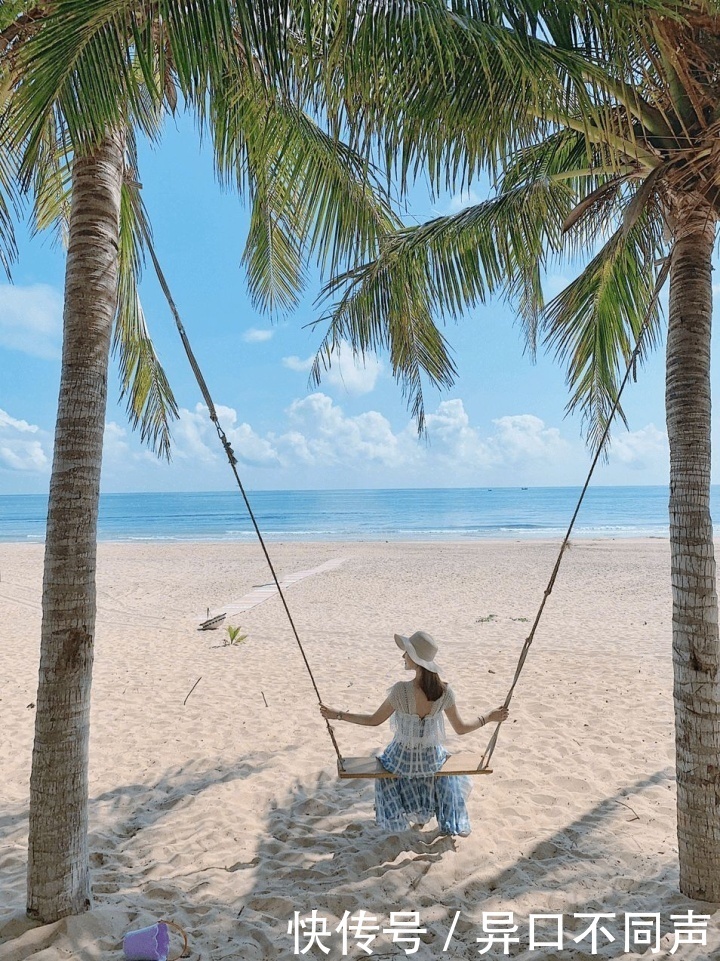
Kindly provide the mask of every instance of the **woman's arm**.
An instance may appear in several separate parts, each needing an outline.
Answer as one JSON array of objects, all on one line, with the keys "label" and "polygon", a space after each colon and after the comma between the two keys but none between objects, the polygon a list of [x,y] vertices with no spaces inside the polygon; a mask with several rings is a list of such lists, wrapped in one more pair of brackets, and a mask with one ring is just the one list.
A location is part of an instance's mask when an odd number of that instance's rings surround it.
[{"label": "woman's arm", "polygon": [[372,715],[364,714],[354,714],[334,709],[321,704],[320,709],[322,716],[328,720],[339,720],[363,726],[377,726],[383,723],[391,716],[395,709],[388,698]]},{"label": "woman's arm", "polygon": [[468,734],[477,730],[482,727],[487,723],[497,723],[506,720],[509,715],[509,711],[507,707],[503,706],[478,717],[476,721],[469,723],[464,722],[460,717],[456,706],[454,704],[444,710],[455,732],[460,735]]}]

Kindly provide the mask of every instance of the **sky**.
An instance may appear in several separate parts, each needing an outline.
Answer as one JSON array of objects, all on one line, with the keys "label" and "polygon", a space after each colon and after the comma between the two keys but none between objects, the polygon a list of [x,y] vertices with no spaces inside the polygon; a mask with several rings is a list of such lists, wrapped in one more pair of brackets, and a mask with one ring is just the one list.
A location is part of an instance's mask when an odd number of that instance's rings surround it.
[{"label": "sky", "polygon": [[[141,150],[142,191],[153,224],[156,248],[189,337],[238,460],[241,476],[248,489],[341,489],[459,487],[576,486],[583,483],[590,461],[579,415],[566,416],[568,393],[563,369],[552,356],[540,352],[534,363],[525,350],[522,332],[509,305],[497,301],[474,310],[445,329],[459,373],[454,387],[443,392],[426,389],[427,434],[420,438],[384,356],[368,357],[363,367],[343,348],[318,388],[308,386],[308,370],[324,328],[310,326],[323,312],[315,303],[320,282],[312,283],[297,312],[276,322],[251,309],[240,261],[249,217],[241,199],[216,185],[210,151],[200,147],[189,119],[172,120],[159,148]],[[20,229],[20,258],[13,270],[13,283],[0,282],[0,494],[45,493],[49,483],[60,364],[64,251],[50,236],[32,236]],[[113,361],[109,391],[102,484],[104,492],[229,490],[234,483],[158,284],[147,270],[140,293],[151,333],[182,412],[173,429],[172,462],[158,461],[128,425]],[[664,414],[662,345],[626,390],[623,404],[630,426],[616,425],[607,463],[599,463],[593,483],[604,485],[667,484],[668,458]],[[413,194],[412,216],[420,220],[458,209],[464,201],[482,199],[482,189],[472,186],[469,198],[447,196],[433,202],[420,186]],[[548,277],[548,291],[556,294],[573,275],[569,272]],[[713,445],[717,477],[719,438],[716,430]]]}]

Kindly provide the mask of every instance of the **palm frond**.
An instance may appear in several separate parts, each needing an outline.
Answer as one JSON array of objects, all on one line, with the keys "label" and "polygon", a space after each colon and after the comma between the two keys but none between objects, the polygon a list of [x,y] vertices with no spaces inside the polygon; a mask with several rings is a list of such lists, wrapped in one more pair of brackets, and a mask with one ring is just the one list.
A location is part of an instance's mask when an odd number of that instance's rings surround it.
[{"label": "palm frond", "polygon": [[150,338],[138,292],[138,285],[142,267],[143,238],[149,233],[150,229],[140,195],[134,166],[130,166],[122,191],[119,257],[118,303],[113,342],[113,350],[118,359],[121,382],[121,399],[126,398],[127,413],[133,428],[139,428],[142,441],[160,456],[170,460],[171,450],[171,422],[178,418],[178,408],[170,385]]},{"label": "palm frond", "polygon": [[[581,117],[581,133],[610,144],[617,165],[637,157],[650,167],[658,159],[636,140],[630,117],[639,117],[648,128],[671,132],[662,117],[627,79],[639,54],[633,45],[650,14],[677,16],[675,4],[658,2],[641,9],[627,1],[605,12],[569,2],[562,5],[528,3],[449,3],[439,0],[410,4],[397,0],[368,5],[359,1],[339,4],[331,27],[315,39],[328,64],[322,104],[353,131],[353,145],[381,145],[389,166],[397,166],[404,187],[409,177],[427,170],[434,185],[460,189],[483,168],[497,175],[507,157],[552,132],[553,126]],[[615,51],[619,75],[609,69],[605,50]],[[634,50],[626,64],[621,51]]]},{"label": "palm frond", "polygon": [[[19,167],[21,162],[21,155],[12,137],[12,129],[9,123],[9,99],[13,87],[15,74],[12,64],[6,50],[0,50],[0,263],[6,275],[10,280],[10,266],[17,256],[17,249],[14,222],[21,209],[21,197],[18,188]],[[6,4],[0,7],[0,32],[12,27],[23,8],[23,4],[15,2]]]},{"label": "palm frond", "polygon": [[251,294],[259,309],[293,307],[306,279],[305,263],[314,258],[322,271],[332,274],[376,253],[380,238],[400,225],[372,165],[326,131],[301,108],[279,95],[260,96],[257,90],[239,83],[228,99],[215,106],[211,120],[217,167],[222,180],[250,196],[253,206],[252,221],[244,255]]},{"label": "palm frond", "polygon": [[290,212],[283,212],[281,204],[276,204],[272,185],[256,174],[255,193],[243,257],[251,300],[255,308],[275,314],[288,312],[298,305],[300,293],[304,290],[308,277],[305,254],[300,240],[287,223],[292,219]]},{"label": "palm frond", "polygon": [[14,225],[15,220],[19,213],[21,206],[21,201],[17,188],[19,158],[16,151],[11,148],[4,148],[2,140],[2,134],[0,132],[0,264],[9,280],[11,276],[11,265],[17,258],[18,253]]},{"label": "palm frond", "polygon": [[61,110],[76,152],[93,148],[109,125],[127,124],[153,138],[157,132],[157,107],[165,101],[172,110],[176,95],[174,87],[168,97],[169,71],[184,99],[202,114],[215,87],[220,90],[234,72],[240,71],[263,86],[269,76],[280,84],[284,67],[283,25],[287,20],[286,0],[269,0],[259,5],[247,0],[188,0],[184,2],[137,3],[133,0],[56,0],[45,16],[42,28],[26,43],[22,52],[22,71],[26,79],[15,99],[14,128],[18,139],[27,143],[26,169],[33,165],[46,116],[56,106]]},{"label": "palm frond", "polygon": [[549,252],[562,249],[562,224],[573,202],[572,192],[566,184],[541,178],[535,183],[519,185],[496,198],[416,227],[406,228],[384,239],[376,259],[335,279],[324,289],[324,297],[341,296],[328,313],[329,328],[312,372],[317,383],[323,363],[338,343],[345,339],[362,351],[389,349],[395,375],[402,382],[416,416],[423,417],[420,373],[424,372],[435,385],[451,385],[455,372],[446,343],[432,318],[454,319],[496,293],[515,299],[528,316],[534,316],[542,305],[541,270]]},{"label": "palm frond", "polygon": [[[664,253],[661,220],[656,210],[646,208],[628,231],[621,225],[588,264],[579,276],[547,305],[542,319],[546,343],[567,367],[567,380],[571,393],[568,411],[580,410],[586,424],[589,443],[594,447],[601,438],[616,399],[620,380],[633,351],[641,329],[647,321],[647,330],[640,354],[641,363],[656,343],[659,335],[660,309],[655,295],[656,275],[655,263]],[[625,423],[622,406],[616,411]]]},{"label": "palm frond", "polygon": [[492,199],[454,214],[435,219],[417,227],[406,228],[383,241],[379,256],[372,261],[339,277],[325,288],[324,295],[329,297],[346,288],[341,300],[331,311],[332,325],[342,327],[344,315],[351,313],[359,318],[362,310],[366,313],[368,326],[381,329],[390,304],[409,320],[420,304],[424,315],[454,320],[468,310],[496,295],[517,298],[528,320],[542,303],[540,273],[548,257],[563,247],[562,224],[573,204],[573,192],[567,184],[541,178],[534,182],[520,184]]},{"label": "palm frond", "polygon": [[563,203],[571,205],[558,234],[557,225],[549,243],[539,238],[534,254],[524,263],[519,260],[516,274],[510,277],[507,290],[509,298],[516,306],[525,331],[527,345],[532,356],[536,354],[538,329],[544,307],[539,250],[544,248],[551,257],[559,261],[561,252],[563,257],[586,259],[587,253],[597,242],[597,238],[610,232],[613,219],[622,209],[622,187],[637,169],[633,166],[618,171],[606,151],[588,142],[582,133],[573,129],[563,129],[517,152],[506,164],[500,186],[501,195],[524,187],[534,190],[537,184],[557,182],[564,184]]},{"label": "palm frond", "polygon": [[[367,284],[341,301],[331,318],[331,322],[316,354],[310,376],[310,384],[319,385],[323,371],[328,369],[344,341],[350,343],[355,354],[363,358],[368,353],[378,353],[388,350],[392,370],[420,430],[424,430],[425,412],[423,385],[423,374],[437,387],[446,388],[452,385],[457,372],[448,344],[434,322],[422,295],[422,262],[418,258],[413,262],[405,260],[405,284],[387,276],[382,268],[377,272],[377,284]],[[414,268],[415,278],[410,278]]]},{"label": "palm frond", "polygon": [[70,214],[72,179],[72,148],[61,118],[54,112],[48,116],[42,137],[39,141],[37,157],[33,170],[33,228],[36,233],[51,229],[64,244],[67,237]]}]

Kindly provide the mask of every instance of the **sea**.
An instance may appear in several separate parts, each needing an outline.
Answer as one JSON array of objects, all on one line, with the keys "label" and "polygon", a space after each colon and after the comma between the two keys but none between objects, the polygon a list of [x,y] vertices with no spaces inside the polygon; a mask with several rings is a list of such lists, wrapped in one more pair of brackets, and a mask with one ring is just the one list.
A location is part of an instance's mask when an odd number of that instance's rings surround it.
[{"label": "sea", "polygon": [[[248,492],[248,497],[263,537],[276,541],[417,541],[562,538],[566,532],[581,490],[573,487],[529,488],[267,491]],[[251,541],[257,536],[239,491],[223,492],[104,494],[101,498],[98,538],[104,541]],[[668,538],[667,487],[589,487],[573,529],[572,538]],[[44,538],[47,503],[45,495],[0,495],[0,542],[41,542]],[[712,489],[712,511],[716,526],[720,516],[720,485]]]}]

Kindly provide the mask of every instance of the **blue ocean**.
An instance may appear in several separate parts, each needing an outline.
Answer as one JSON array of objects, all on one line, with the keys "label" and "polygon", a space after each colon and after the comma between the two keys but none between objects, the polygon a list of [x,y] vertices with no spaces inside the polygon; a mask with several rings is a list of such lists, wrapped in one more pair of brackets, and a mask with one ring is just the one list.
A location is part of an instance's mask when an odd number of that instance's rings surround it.
[{"label": "blue ocean", "polygon": [[[248,495],[262,533],[270,540],[441,540],[559,538],[565,534],[581,489],[569,488],[502,488],[401,490],[257,491]],[[249,541],[256,537],[239,492],[159,493],[104,494],[100,502],[99,539],[109,541]],[[572,537],[668,537],[667,487],[598,487],[588,489]],[[41,495],[0,495],[0,540],[16,542],[43,541],[47,502]],[[720,515],[720,487],[713,487],[713,513],[716,523]]]}]

